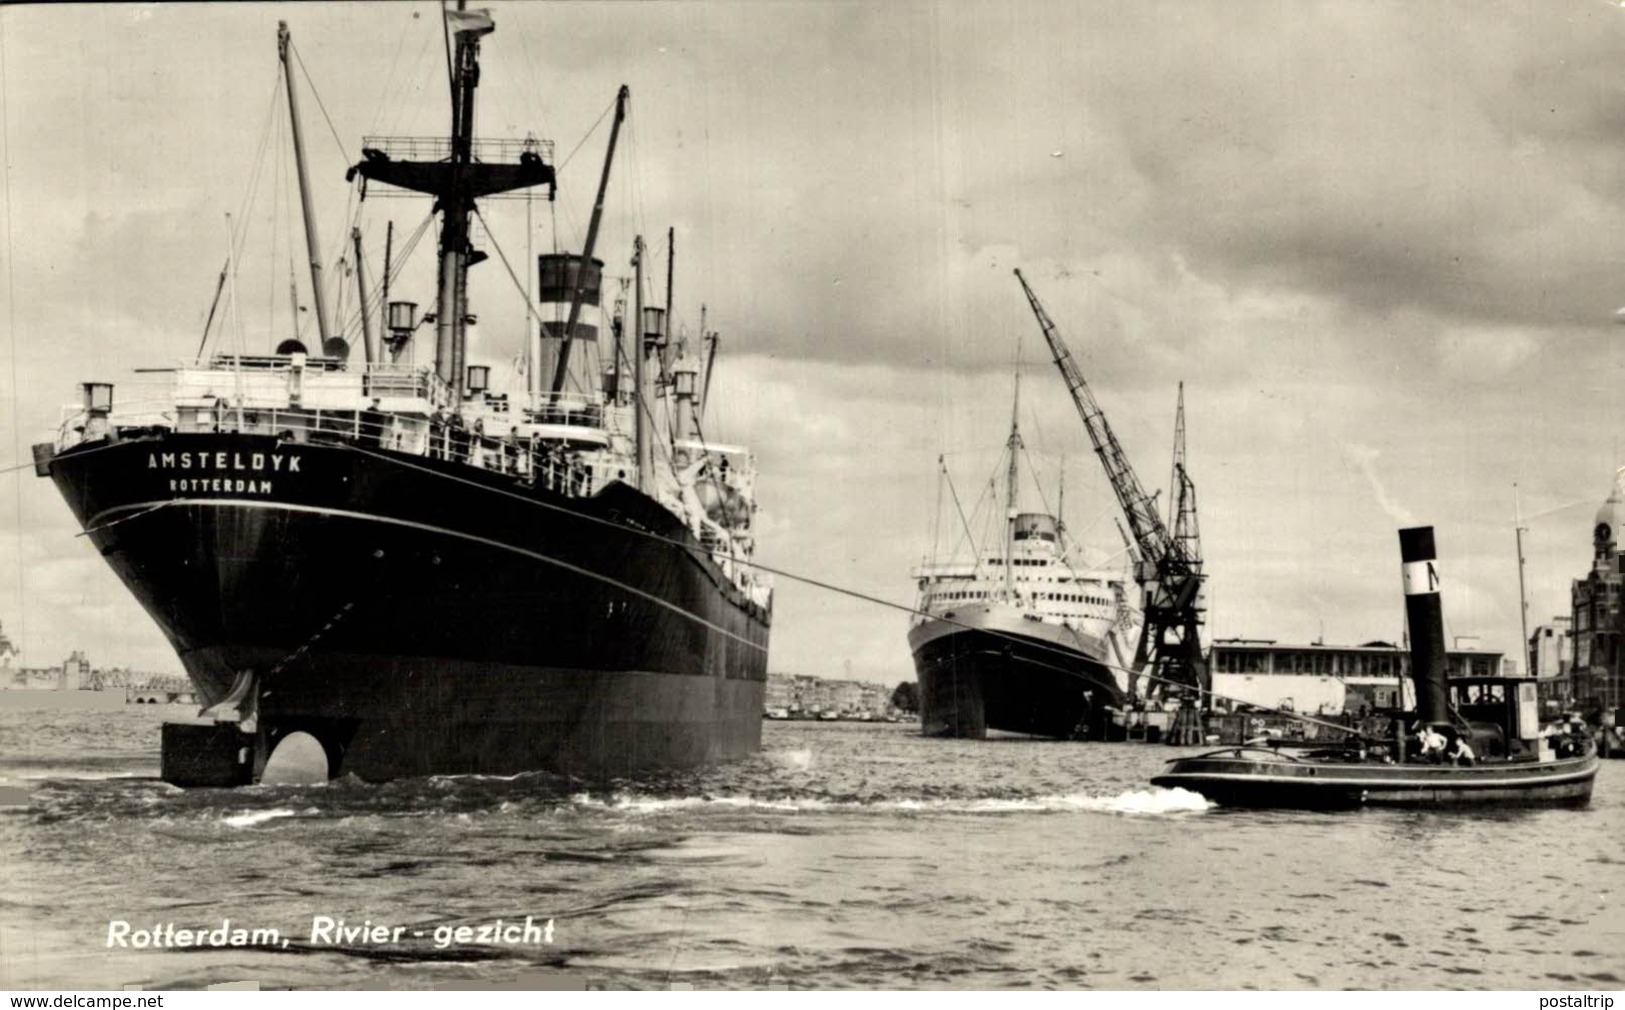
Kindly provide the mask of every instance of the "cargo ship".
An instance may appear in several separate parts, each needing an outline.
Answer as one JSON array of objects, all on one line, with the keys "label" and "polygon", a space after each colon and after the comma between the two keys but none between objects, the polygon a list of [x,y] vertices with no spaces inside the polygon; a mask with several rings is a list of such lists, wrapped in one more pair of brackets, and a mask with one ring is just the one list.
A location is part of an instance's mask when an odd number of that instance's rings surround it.
[{"label": "cargo ship", "polygon": [[1083,566],[1060,518],[1047,512],[1020,512],[1020,461],[1024,447],[1014,411],[1004,459],[1004,521],[993,536],[978,540],[964,529],[970,556],[928,561],[913,572],[919,592],[908,635],[919,685],[922,731],[926,736],[982,739],[992,729],[1060,739],[1104,739],[1132,696],[1128,679],[1142,618],[1129,602],[1125,580]]},{"label": "cargo ship", "polygon": [[670,253],[664,307],[647,304],[642,237],[633,242],[623,296],[611,303],[594,247],[629,91],[620,89],[591,221],[579,252],[542,254],[518,339],[524,360],[507,389],[491,380],[507,351],[476,335],[468,269],[489,256],[473,240],[496,241],[479,207],[486,199],[528,191],[553,199],[557,181],[548,142],[473,138],[481,40],[496,28],[487,11],[445,11],[453,114],[448,138],[366,138],[349,176],[360,206],[376,191],[431,198],[440,229],[430,312],[391,295],[389,251],[379,284],[367,285],[360,228],[353,229],[357,315],[347,333],[326,312],[286,24],[277,39],[302,196],[316,330],[272,343],[267,320],[264,353],[216,352],[172,369],[159,402],[116,403],[112,384],[84,383],[82,401],[53,441],[35,446],[36,472],[53,480],[95,547],[171,642],[206,706],[201,718],[164,727],[163,778],[180,786],[252,783],[290,740],[318,743],[326,774],[374,780],[416,775],[542,771],[596,778],[731,759],[758,749],[772,603],[772,584],[752,568],[755,467],[746,448],[709,442],[700,431],[715,340],[692,346],[671,332]]}]

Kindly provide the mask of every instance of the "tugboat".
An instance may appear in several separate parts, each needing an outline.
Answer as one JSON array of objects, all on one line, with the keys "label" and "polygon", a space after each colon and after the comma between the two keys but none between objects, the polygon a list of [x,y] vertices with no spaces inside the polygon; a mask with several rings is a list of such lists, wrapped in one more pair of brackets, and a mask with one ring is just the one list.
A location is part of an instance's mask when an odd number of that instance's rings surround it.
[{"label": "tugboat", "polygon": [[1152,785],[1192,790],[1221,805],[1313,809],[1342,809],[1372,806],[1443,808],[1472,805],[1586,805],[1590,799],[1599,761],[1592,738],[1582,731],[1560,732],[1540,727],[1535,682],[1532,678],[1484,677],[1445,679],[1444,634],[1433,528],[1419,527],[1399,531],[1417,705],[1408,736],[1402,723],[1393,739],[1373,740],[1354,737],[1337,746],[1239,746],[1172,760]]},{"label": "tugboat", "polygon": [[326,313],[286,25],[278,33],[311,262],[315,346],[291,336],[271,348],[270,320],[258,331],[268,353],[221,353],[169,370],[174,381],[158,403],[114,407],[112,385],[87,382],[84,403],[52,442],[35,446],[36,473],[53,479],[94,546],[166,634],[208,708],[199,720],[164,727],[162,777],[172,784],[218,786],[256,782],[279,747],[320,755],[322,773],[374,780],[413,775],[538,771],[600,777],[735,758],[759,748],[772,588],[753,568],[754,467],[746,449],[707,442],[699,432],[711,357],[671,332],[671,266],[667,258],[666,308],[646,307],[642,237],[631,243],[634,290],[608,313],[602,261],[593,257],[616,143],[630,94],[622,87],[583,249],[539,255],[537,294],[507,348],[475,339],[468,270],[488,257],[474,242],[496,243],[479,201],[540,188],[551,201],[556,183],[550,142],[473,138],[481,39],[495,29],[486,11],[445,10],[452,105],[450,138],[367,137],[349,177],[361,202],[372,187],[429,196],[440,225],[434,312],[389,297],[389,253],[379,286],[366,285],[359,227],[352,229],[360,309],[348,334]]}]

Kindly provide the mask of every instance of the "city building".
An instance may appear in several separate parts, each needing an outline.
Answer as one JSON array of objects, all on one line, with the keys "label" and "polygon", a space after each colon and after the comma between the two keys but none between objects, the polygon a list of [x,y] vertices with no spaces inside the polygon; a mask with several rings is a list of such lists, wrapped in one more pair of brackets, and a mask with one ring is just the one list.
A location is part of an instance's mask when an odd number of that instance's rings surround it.
[{"label": "city building", "polygon": [[1575,644],[1572,616],[1556,616],[1551,623],[1538,625],[1531,635],[1528,645],[1531,675],[1537,679],[1537,691],[1543,717],[1556,716],[1568,708],[1572,698],[1572,673]]},{"label": "city building", "polygon": [[[121,668],[95,669],[84,652],[76,649],[59,665],[46,667],[13,666],[11,659],[20,652],[0,630],[0,692],[43,692],[112,695],[130,704],[196,704],[196,694],[187,677],[142,672]],[[37,696],[11,695],[12,700]]]},{"label": "city building", "polygon": [[805,675],[769,674],[764,697],[764,714],[771,718],[809,719],[830,718],[867,720],[882,719],[894,714],[891,704],[892,689],[878,683],[827,679]]},{"label": "city building", "polygon": [[1572,583],[1572,614],[1573,660],[1570,691],[1573,706],[1594,719],[1617,710],[1625,701],[1625,680],[1621,670],[1620,637],[1623,630],[1621,616],[1622,552],[1625,548],[1625,468],[1617,473],[1613,489],[1596,514],[1593,527],[1593,560],[1590,572]]},{"label": "city building", "polygon": [[[1415,700],[1410,681],[1410,651],[1392,643],[1375,641],[1356,646],[1329,646],[1322,644],[1282,644],[1271,640],[1225,639],[1214,641],[1209,659],[1216,707],[1223,708],[1238,702],[1263,707],[1325,716],[1360,715],[1362,710],[1406,708]],[[1508,663],[1501,652],[1462,647],[1477,639],[1457,639],[1457,647],[1445,653],[1448,677],[1504,675]]]}]

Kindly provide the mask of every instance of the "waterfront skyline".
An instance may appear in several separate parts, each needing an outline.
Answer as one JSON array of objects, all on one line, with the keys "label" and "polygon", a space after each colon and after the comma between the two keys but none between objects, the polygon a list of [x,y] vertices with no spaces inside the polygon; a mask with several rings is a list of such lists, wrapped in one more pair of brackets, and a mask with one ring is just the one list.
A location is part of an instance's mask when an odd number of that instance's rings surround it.
[{"label": "waterfront skyline", "polygon": [[[1590,567],[1590,522],[1620,463],[1622,351],[1612,313],[1625,299],[1625,164],[1614,56],[1625,43],[1625,12],[1601,2],[1424,6],[904,3],[491,5],[498,31],[486,40],[480,134],[550,137],[564,162],[558,220],[570,242],[582,233],[605,138],[592,121],[626,82],[635,110],[610,201],[639,206],[650,242],[677,227],[678,326],[698,332],[700,302],[723,339],[713,437],[752,446],[761,466],[759,561],[905,605],[915,597],[908,571],[930,547],[940,453],[971,488],[987,479],[1007,429],[1017,339],[1024,345],[1023,430],[1054,481],[1065,457],[1069,519],[1104,558],[1117,548],[1112,497],[1010,270],[1020,266],[1062,330],[1146,486],[1166,485],[1176,383],[1185,380],[1190,453],[1211,577],[1209,635],[1352,643],[1402,635],[1396,527],[1437,527],[1450,631],[1516,655],[1519,626],[1513,483],[1526,516],[1530,627],[1568,611],[1568,583]],[[318,215],[332,232],[344,219],[343,171],[364,133],[441,133],[445,116],[434,5],[22,6],[0,9],[0,88],[5,94],[6,363],[0,442],[21,465],[84,379],[112,380],[193,355],[225,250],[225,214],[239,214],[276,76],[275,21],[286,18],[320,100],[303,109]],[[22,469],[0,497],[0,618],[36,661],[78,648],[169,673],[180,668],[161,636],[82,537],[53,487]],[[770,666],[831,678],[847,663],[886,684],[911,678],[904,614],[781,579]],[[243,262],[241,314],[252,342],[255,310],[285,310],[287,234],[279,258]],[[610,225],[599,248],[616,272],[632,229]],[[479,269],[477,296],[510,285],[495,258]],[[492,340],[518,316],[482,302]],[[416,87],[416,119],[381,112]],[[396,229],[409,231],[426,209],[401,200]],[[495,235],[512,256],[525,244],[524,230]]]}]

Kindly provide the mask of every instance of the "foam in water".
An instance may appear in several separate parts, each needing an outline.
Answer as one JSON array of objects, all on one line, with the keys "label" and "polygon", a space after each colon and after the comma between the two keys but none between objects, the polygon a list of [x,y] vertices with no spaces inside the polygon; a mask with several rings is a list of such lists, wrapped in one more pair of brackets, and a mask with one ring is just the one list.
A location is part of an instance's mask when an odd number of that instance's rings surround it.
[{"label": "foam in water", "polygon": [[1167,789],[1130,790],[1111,796],[1075,794],[1016,797],[848,800],[831,800],[815,797],[764,799],[748,796],[693,796],[662,798],[623,793],[601,800],[586,794],[577,794],[570,799],[576,806],[615,812],[642,815],[698,809],[760,810],[792,813],[836,811],[998,814],[1008,813],[1083,812],[1146,815],[1163,815],[1201,812],[1215,806],[1201,795],[1181,788]]},{"label": "foam in water", "polygon": [[239,828],[246,828],[278,818],[298,816],[298,812],[290,809],[274,809],[261,811],[252,811],[223,818],[223,822],[229,826]]},{"label": "foam in water", "polygon": [[767,752],[763,755],[766,759],[776,766],[798,770],[808,770],[812,765],[812,752],[810,748],[795,749]]},{"label": "foam in water", "polygon": [[1147,790],[1131,790],[1112,798],[1112,812],[1157,814],[1164,813],[1197,812],[1213,808],[1215,804],[1198,793],[1181,788],[1168,789],[1154,787]]}]

